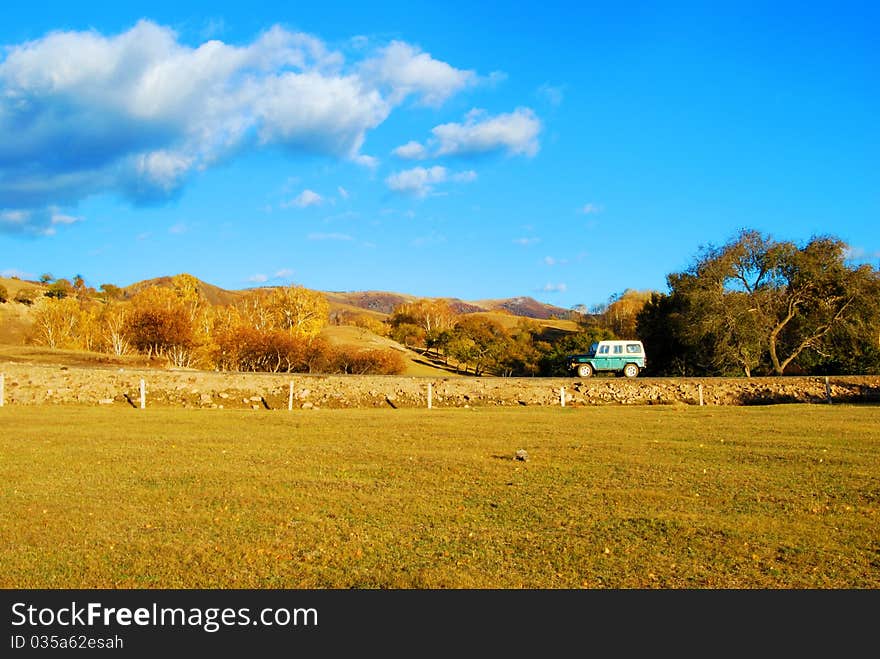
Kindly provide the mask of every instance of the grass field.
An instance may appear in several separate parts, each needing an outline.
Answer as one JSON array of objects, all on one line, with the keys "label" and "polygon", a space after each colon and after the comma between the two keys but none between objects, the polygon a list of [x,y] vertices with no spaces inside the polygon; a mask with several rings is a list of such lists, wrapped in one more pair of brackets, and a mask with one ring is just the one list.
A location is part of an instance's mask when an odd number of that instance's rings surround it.
[{"label": "grass field", "polygon": [[[0,588],[663,588],[880,588],[880,408],[873,406],[779,405],[767,407],[690,407],[678,406],[567,408],[276,411],[2,407],[0,413]],[[527,462],[514,459],[517,449],[528,451]]]}]

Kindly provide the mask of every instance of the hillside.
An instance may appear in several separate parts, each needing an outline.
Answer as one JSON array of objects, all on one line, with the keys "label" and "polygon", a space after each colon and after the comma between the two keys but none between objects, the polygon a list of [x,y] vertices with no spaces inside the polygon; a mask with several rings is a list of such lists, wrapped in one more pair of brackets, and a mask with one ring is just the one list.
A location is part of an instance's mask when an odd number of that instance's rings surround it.
[{"label": "hillside", "polygon": [[[399,304],[418,300],[418,296],[388,291],[321,291],[326,295],[330,308],[331,323],[322,331],[322,337],[334,344],[366,349],[384,348],[400,351],[406,363],[405,376],[456,376],[454,371],[386,337],[380,336],[364,328],[345,324],[345,317],[367,316],[377,321],[384,321]],[[9,301],[0,305],[0,361],[22,361],[71,365],[132,365],[143,360],[133,356],[113,358],[105,354],[55,350],[27,344],[35,311],[42,307],[46,298],[40,296],[32,306],[13,302],[15,295],[23,288],[49,289],[42,282],[0,277],[0,282],[7,290]],[[457,313],[475,314],[492,319],[511,329],[526,318],[542,326],[547,336],[576,331],[576,325],[567,310],[542,303],[528,297],[471,302],[455,298],[444,298]],[[236,303],[250,289],[228,290],[197,279],[199,290],[210,304],[220,306]],[[126,300],[142,291],[153,286],[171,286],[172,276],[165,276],[137,282],[121,289]]]}]

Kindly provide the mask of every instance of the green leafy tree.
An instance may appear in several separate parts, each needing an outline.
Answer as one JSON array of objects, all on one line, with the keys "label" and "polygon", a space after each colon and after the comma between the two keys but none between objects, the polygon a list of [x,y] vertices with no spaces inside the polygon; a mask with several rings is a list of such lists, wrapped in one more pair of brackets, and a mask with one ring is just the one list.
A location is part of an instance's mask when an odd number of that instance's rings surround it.
[{"label": "green leafy tree", "polygon": [[[722,246],[704,248],[693,265],[686,271],[670,275],[667,279],[681,322],[676,322],[676,340],[688,346],[687,355],[703,355],[702,371],[712,374],[727,374],[737,370],[747,375],[763,371],[780,375],[800,359],[803,366],[815,361],[815,355],[832,355],[835,351],[833,337],[855,332],[865,342],[864,327],[868,326],[877,295],[877,273],[869,266],[852,267],[846,261],[846,245],[837,238],[824,236],[814,237],[803,246],[776,241],[753,230],[744,230],[734,239]],[[648,328],[649,314],[641,317],[643,333]],[[651,343],[643,336],[648,349]]]}]

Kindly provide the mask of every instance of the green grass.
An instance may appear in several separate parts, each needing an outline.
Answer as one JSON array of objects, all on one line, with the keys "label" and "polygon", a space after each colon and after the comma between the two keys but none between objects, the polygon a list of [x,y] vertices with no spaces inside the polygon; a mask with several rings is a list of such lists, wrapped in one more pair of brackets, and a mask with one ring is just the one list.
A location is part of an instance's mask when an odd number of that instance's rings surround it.
[{"label": "green grass", "polygon": [[[515,409],[254,411],[236,410],[111,409],[70,406],[0,407],[0,588],[876,588],[880,586],[880,410],[875,406],[780,405],[768,407],[689,407],[677,406]],[[528,450],[527,462],[513,459],[519,448]]]}]

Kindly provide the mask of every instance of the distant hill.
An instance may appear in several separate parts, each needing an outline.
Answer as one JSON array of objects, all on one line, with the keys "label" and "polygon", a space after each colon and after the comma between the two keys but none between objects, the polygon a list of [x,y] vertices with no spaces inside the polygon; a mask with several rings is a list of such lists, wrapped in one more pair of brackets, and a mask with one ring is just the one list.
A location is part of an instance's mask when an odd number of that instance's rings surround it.
[{"label": "distant hill", "polygon": [[[456,298],[436,298],[446,300],[457,313],[498,312],[506,312],[513,315],[542,320],[571,318],[572,314],[571,310],[540,302],[531,297],[524,296],[514,298],[467,301]],[[395,292],[367,290],[369,291],[322,291],[330,302],[331,311],[348,311],[361,310],[386,315],[391,314],[397,305],[421,299],[417,296]],[[250,289],[234,290],[227,290],[199,280],[200,289],[211,304],[233,304]],[[128,298],[150,286],[170,286],[172,277],[166,276],[137,282],[123,289]]]},{"label": "distant hill", "polygon": [[571,318],[572,314],[570,310],[540,302],[530,297],[516,297],[514,298],[479,301],[475,303],[487,310],[503,310],[512,313],[513,315],[545,320],[553,318],[566,319]]},{"label": "distant hill", "polygon": [[[203,281],[197,278],[199,289],[206,299],[213,305],[221,305],[234,304],[237,300],[241,298],[245,291],[232,291],[221,288]],[[123,289],[125,295],[128,299],[141,291],[152,286],[156,286],[171,287],[172,276],[164,276],[143,281],[137,282]]]}]

